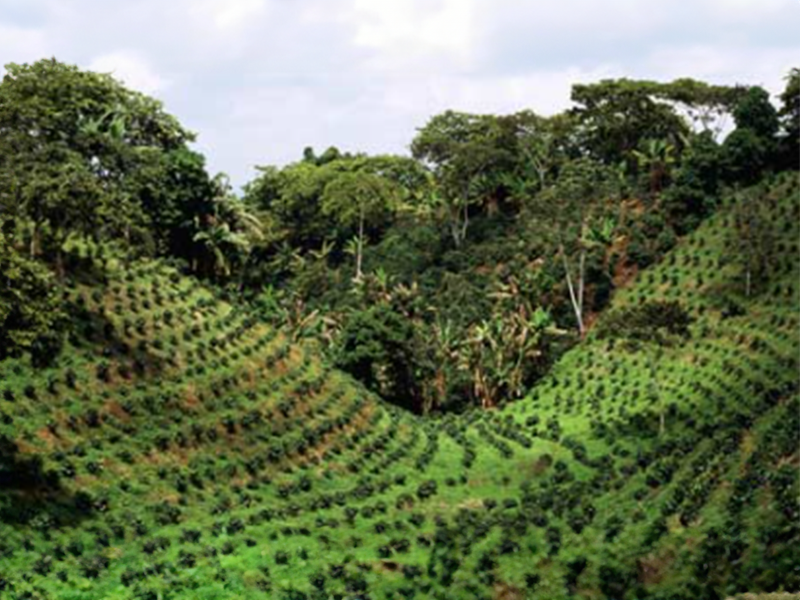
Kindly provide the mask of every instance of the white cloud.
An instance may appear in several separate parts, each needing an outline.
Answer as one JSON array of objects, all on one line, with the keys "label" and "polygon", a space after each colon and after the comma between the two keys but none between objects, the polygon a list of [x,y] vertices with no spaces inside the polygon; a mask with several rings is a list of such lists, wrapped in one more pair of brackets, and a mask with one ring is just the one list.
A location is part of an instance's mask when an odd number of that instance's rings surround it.
[{"label": "white cloud", "polygon": [[373,152],[403,152],[419,126],[446,108],[483,113],[506,113],[528,107],[545,115],[568,108],[571,84],[609,77],[624,77],[666,80],[686,76],[721,83],[756,83],[778,92],[787,69],[800,61],[800,43],[795,30],[800,14],[798,0],[419,0],[146,0],[112,2],[95,0],[0,0],[0,61],[28,62],[47,56],[109,72],[141,91],[159,96],[179,119],[198,132],[211,169],[228,171],[238,183],[252,174],[251,165],[295,160],[307,144]]},{"label": "white cloud", "polygon": [[530,37],[557,38],[569,41],[582,48],[588,40],[626,38],[642,36],[662,25],[667,17],[680,12],[679,0],[660,1],[656,0],[607,0],[600,2],[593,0],[560,0],[556,2],[520,2],[516,0],[484,0],[481,11],[488,28],[493,28],[499,33],[518,35],[524,32]]},{"label": "white cloud", "polygon": [[353,0],[349,19],[355,30],[353,41],[355,45],[373,49],[378,53],[371,66],[383,68],[398,68],[423,60],[430,61],[433,54],[463,62],[469,58],[475,42],[475,21],[477,4],[476,0],[439,0],[435,4],[428,0]]},{"label": "white cloud", "polygon": [[735,83],[761,85],[773,93],[779,93],[784,87],[783,77],[789,72],[790,68],[800,63],[800,39],[793,48],[755,48],[746,46],[718,45],[667,46],[655,49],[645,62],[645,70],[666,79],[682,77],[691,77],[715,83],[731,85]]},{"label": "white cloud", "polygon": [[44,30],[30,29],[4,24],[0,20],[0,55],[2,62],[1,67],[8,62],[14,62],[18,63],[33,62],[47,55],[49,51]]},{"label": "white cloud", "polygon": [[790,10],[793,6],[796,10],[797,5],[796,1],[792,0],[701,0],[707,4],[709,9],[723,18],[729,20],[748,20],[768,16],[772,16],[784,10]]},{"label": "white cloud", "polygon": [[419,126],[432,115],[448,109],[470,112],[503,114],[530,108],[541,114],[553,114],[566,108],[569,104],[571,85],[577,82],[592,82],[605,78],[622,76],[624,72],[619,66],[601,65],[594,69],[535,70],[522,75],[474,77],[467,75],[409,77],[389,84],[379,86],[380,94],[376,91],[374,101],[383,104],[382,109],[387,113],[402,113],[415,116]]},{"label": "white cloud", "polygon": [[226,32],[235,32],[255,19],[263,17],[268,5],[265,0],[203,0],[199,2],[190,3],[186,8],[205,19],[209,19],[216,29]]},{"label": "white cloud", "polygon": [[147,94],[163,91],[167,87],[168,82],[155,73],[145,60],[140,57],[135,53],[128,51],[118,51],[100,56],[91,61],[88,68],[93,71],[104,73],[109,73],[129,87]]}]

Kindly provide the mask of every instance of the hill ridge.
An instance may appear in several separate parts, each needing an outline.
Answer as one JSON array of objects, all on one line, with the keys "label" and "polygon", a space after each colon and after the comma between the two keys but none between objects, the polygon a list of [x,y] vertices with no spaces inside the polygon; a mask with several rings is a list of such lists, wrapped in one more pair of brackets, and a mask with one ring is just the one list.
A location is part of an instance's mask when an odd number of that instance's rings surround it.
[{"label": "hill ridge", "polygon": [[[790,226],[780,228],[781,252],[760,295],[746,299],[737,291],[738,265],[727,261],[730,209],[722,209],[656,266],[642,273],[612,301],[617,309],[655,300],[679,300],[693,316],[693,335],[684,345],[665,351],[657,367],[667,402],[666,435],[659,437],[656,401],[649,396],[645,358],[638,352],[610,352],[609,343],[592,336],[567,354],[525,399],[499,410],[424,420],[378,400],[350,378],[322,363],[310,348],[259,322],[255,314],[221,301],[200,284],[157,262],[107,270],[105,285],[74,285],[69,294],[80,326],[65,363],[34,376],[21,362],[7,361],[0,380],[0,436],[17,449],[3,449],[1,469],[19,476],[0,492],[0,509],[8,530],[0,544],[0,591],[14,598],[435,598],[456,595],[474,598],[650,597],[665,598],[713,597],[754,590],[775,591],[800,586],[797,565],[797,449],[792,436],[798,429],[796,270],[797,241]],[[798,215],[796,181],[784,176],[764,196],[776,217],[788,223]]]}]

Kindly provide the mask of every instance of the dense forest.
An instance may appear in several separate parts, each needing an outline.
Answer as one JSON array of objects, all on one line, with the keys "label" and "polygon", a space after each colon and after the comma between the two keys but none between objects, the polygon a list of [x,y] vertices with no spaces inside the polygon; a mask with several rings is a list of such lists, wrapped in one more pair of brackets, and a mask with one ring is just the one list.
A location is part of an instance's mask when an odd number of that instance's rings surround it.
[{"label": "dense forest", "polygon": [[547,117],[528,110],[502,116],[446,111],[419,125],[406,155],[371,155],[352,150],[305,148],[291,165],[261,167],[239,193],[224,174],[210,174],[194,138],[157,100],[126,88],[114,78],[51,60],[8,65],[0,87],[0,556],[0,596],[17,599],[184,598],[650,598],[655,600],[721,598],[744,592],[800,591],[800,430],[797,381],[800,303],[800,69],[792,70],[776,103],[761,86],[617,79],[572,86],[571,109]]}]

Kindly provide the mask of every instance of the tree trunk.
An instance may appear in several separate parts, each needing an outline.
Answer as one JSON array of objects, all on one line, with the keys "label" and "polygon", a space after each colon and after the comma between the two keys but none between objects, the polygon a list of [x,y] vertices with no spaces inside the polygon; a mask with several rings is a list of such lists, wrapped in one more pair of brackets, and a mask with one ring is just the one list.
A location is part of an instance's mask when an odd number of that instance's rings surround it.
[{"label": "tree trunk", "polygon": [[[130,223],[126,222],[124,229],[124,237],[127,249],[131,248],[131,238]],[[124,253],[124,264],[127,269],[130,263],[130,252],[129,250]]]},{"label": "tree trunk", "polygon": [[242,295],[244,290],[245,279],[246,271],[249,261],[250,256],[248,253],[242,263],[242,266],[240,272],[238,288],[239,294]]},{"label": "tree trunk", "polygon": [[748,264],[746,270],[746,298],[750,298],[751,293],[752,277],[752,270],[750,264]]},{"label": "tree trunk", "polygon": [[579,263],[578,300],[578,304],[581,315],[585,314],[584,313],[585,278],[585,266],[586,252],[585,248],[581,248]]},{"label": "tree trunk", "polygon": [[450,232],[453,239],[455,248],[460,248],[462,239],[461,235],[462,231],[462,222],[461,207],[456,206],[454,210],[450,210]]},{"label": "tree trunk", "polygon": [[496,195],[493,194],[489,199],[487,205],[487,209],[486,209],[488,216],[493,216],[499,213],[499,200]]},{"label": "tree trunk", "polygon": [[31,260],[36,258],[38,242],[38,224],[34,221],[32,228],[31,235],[30,246],[29,250]]},{"label": "tree trunk", "polygon": [[362,279],[362,264],[363,248],[364,226],[364,212],[362,207],[359,220],[359,229],[357,245],[356,268],[356,280],[359,281]]},{"label": "tree trunk", "polygon": [[62,245],[57,243],[55,259],[56,265],[56,271],[57,277],[60,282],[64,282],[65,274],[64,261]]},{"label": "tree trunk", "polygon": [[546,186],[546,169],[542,167],[541,167],[537,169],[537,174],[539,179],[540,187],[541,190],[544,190]]},{"label": "tree trunk", "polygon": [[461,232],[460,235],[461,243],[466,239],[467,230],[469,223],[469,203],[465,201],[464,209],[464,213]]},{"label": "tree trunk", "polygon": [[563,245],[559,245],[559,252],[561,256],[569,292],[571,304],[575,314],[580,336],[583,338],[585,333],[582,310],[582,303],[579,303],[573,283],[569,266]]},{"label": "tree trunk", "polygon": [[455,248],[460,248],[459,229],[459,225],[457,219],[453,219],[455,220],[451,220],[450,229],[451,235],[453,239]]}]

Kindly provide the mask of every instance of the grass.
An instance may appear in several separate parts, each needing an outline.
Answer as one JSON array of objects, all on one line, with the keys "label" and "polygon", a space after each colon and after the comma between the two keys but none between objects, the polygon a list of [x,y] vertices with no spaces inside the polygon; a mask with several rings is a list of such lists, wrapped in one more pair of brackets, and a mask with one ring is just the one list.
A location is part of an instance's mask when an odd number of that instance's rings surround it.
[{"label": "grass", "polygon": [[656,298],[678,300],[694,315],[691,340],[665,353],[657,368],[667,406],[666,435],[658,436],[658,401],[652,397],[645,357],[591,338],[567,354],[527,398],[498,410],[422,421],[380,401],[352,380],[323,363],[312,351],[160,262],[139,263],[128,269],[93,255],[97,279],[75,283],[67,292],[79,330],[57,367],[34,372],[21,360],[0,364],[0,436],[11,443],[0,455],[1,500],[0,596],[17,599],[316,598],[710,598],[749,592],[797,591],[800,586],[798,515],[798,296],[799,292],[797,233],[798,211],[796,182],[785,177],[761,195],[774,213],[782,249],[755,297],[742,297],[741,268],[725,258],[731,240],[730,207],[724,208],[613,299],[616,307]]}]

